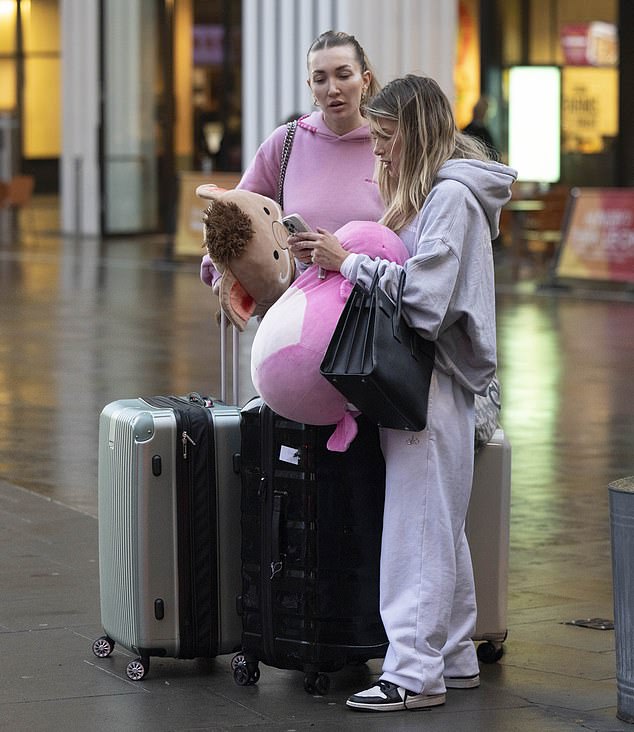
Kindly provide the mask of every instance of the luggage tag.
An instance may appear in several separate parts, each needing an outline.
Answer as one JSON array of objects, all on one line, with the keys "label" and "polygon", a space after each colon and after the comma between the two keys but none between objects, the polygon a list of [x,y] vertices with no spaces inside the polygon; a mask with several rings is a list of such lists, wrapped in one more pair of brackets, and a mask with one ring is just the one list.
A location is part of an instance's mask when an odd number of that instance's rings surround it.
[{"label": "luggage tag", "polygon": [[298,449],[283,445],[280,448],[279,461],[284,462],[295,465],[299,465],[300,461],[300,453]]}]

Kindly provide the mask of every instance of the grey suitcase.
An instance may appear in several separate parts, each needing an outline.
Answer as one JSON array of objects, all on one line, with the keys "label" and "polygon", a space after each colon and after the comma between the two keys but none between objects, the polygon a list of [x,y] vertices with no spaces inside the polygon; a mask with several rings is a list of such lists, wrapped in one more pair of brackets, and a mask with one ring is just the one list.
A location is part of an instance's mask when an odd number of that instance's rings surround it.
[{"label": "grey suitcase", "polygon": [[466,523],[466,532],[471,552],[476,588],[476,598],[478,613],[476,631],[473,637],[474,641],[480,641],[477,650],[480,661],[487,663],[497,662],[504,653],[503,643],[507,635],[507,615],[511,479],[511,446],[502,429],[498,428],[488,443],[476,453],[472,493]]},{"label": "grey suitcase", "polygon": [[[116,642],[139,655],[127,664],[126,673],[131,680],[140,680],[147,675],[151,656],[182,658],[211,657],[239,649],[241,641],[241,623],[234,605],[241,589],[240,543],[239,531],[241,487],[239,465],[241,415],[239,407],[202,399],[198,394],[187,397],[166,397],[123,399],[108,404],[101,412],[99,430],[98,500],[101,617],[104,634],[93,642],[93,653],[101,658],[111,655]],[[237,357],[234,349],[234,396],[236,391]]]}]

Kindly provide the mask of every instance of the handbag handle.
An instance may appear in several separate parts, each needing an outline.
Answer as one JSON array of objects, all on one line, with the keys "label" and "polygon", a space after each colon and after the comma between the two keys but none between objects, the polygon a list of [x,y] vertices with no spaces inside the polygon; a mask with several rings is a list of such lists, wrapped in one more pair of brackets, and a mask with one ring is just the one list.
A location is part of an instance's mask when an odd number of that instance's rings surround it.
[{"label": "handbag handle", "polygon": [[[402,300],[406,277],[405,269],[401,269],[397,291],[396,301],[392,319],[393,331],[394,338],[402,343],[402,338],[401,334],[404,321],[402,317]],[[414,332],[405,331],[410,333],[409,342],[411,357],[418,361],[419,357],[416,350],[417,338]]]},{"label": "handbag handle", "polygon": [[[400,271],[394,310],[392,313],[392,327],[394,339],[401,341],[402,300],[406,277],[405,271],[402,267]],[[366,298],[368,302],[372,299],[377,299],[377,291],[379,288],[378,266],[375,271],[369,289],[367,290]]]},{"label": "handbag handle", "polygon": [[396,298],[395,309],[393,317],[393,321],[396,325],[397,330],[400,330],[400,326],[397,324],[400,324],[402,312],[402,300],[406,277],[405,270],[401,268],[400,272],[399,281],[397,289],[397,294]]},{"label": "handbag handle", "polygon": [[[405,269],[401,268],[399,276],[399,280],[397,288],[397,292],[395,304],[395,313],[394,317],[400,321],[402,310],[402,299],[406,277]],[[379,285],[379,281],[378,266],[374,273],[370,286],[366,292],[371,295]]]},{"label": "handbag handle", "polygon": [[294,137],[297,126],[297,119],[287,123],[287,127],[281,156],[276,199],[282,211],[284,207],[284,199],[283,195],[284,189],[284,182]]},{"label": "handbag handle", "polygon": [[370,286],[368,289],[369,294],[373,292],[378,286],[379,278],[378,269],[378,265],[374,273]]},{"label": "handbag handle", "polygon": [[[346,311],[346,325],[340,329],[335,351],[339,351],[342,346],[343,333],[347,330],[361,335],[360,348],[348,350],[345,356],[345,370],[363,369],[363,365],[370,352],[371,335],[374,327],[374,317],[364,317],[364,311],[371,310],[379,308],[381,299],[378,295],[379,289],[379,267],[375,271],[369,289],[357,282],[351,293]],[[403,268],[400,273],[396,301],[391,313],[387,312],[389,318],[391,314],[393,337],[402,342],[401,329],[402,296],[406,277]],[[384,296],[391,300],[385,292]],[[351,320],[355,320],[352,326]]]},{"label": "handbag handle", "polygon": [[401,334],[402,312],[402,299],[406,277],[405,270],[401,269],[398,283],[396,300],[392,318],[392,326],[394,338],[400,342],[402,341]]}]

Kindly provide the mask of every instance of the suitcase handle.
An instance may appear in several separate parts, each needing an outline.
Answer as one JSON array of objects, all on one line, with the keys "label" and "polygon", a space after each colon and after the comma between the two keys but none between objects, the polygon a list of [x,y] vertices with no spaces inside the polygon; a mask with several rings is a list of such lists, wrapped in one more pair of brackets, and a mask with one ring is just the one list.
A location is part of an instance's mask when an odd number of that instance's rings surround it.
[{"label": "suitcase handle", "polygon": [[[221,380],[220,393],[221,402],[227,403],[227,326],[228,326],[226,313],[221,308],[220,315],[220,376]],[[232,376],[232,404],[239,406],[239,332],[236,326],[232,326],[232,367],[233,371]]]},{"label": "suitcase handle", "polygon": [[271,561],[270,565],[271,569],[271,580],[282,570],[283,562],[283,556],[280,551],[281,541],[280,535],[282,510],[283,506],[284,493],[276,492],[273,495],[273,500],[271,524],[272,528],[271,541]]}]

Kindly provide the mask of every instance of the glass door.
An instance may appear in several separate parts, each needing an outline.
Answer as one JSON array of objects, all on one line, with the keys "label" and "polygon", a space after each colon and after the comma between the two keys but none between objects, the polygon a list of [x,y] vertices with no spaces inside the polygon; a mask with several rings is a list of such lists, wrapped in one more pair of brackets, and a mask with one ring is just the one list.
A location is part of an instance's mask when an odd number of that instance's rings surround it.
[{"label": "glass door", "polygon": [[101,139],[102,203],[102,232],[106,235],[155,232],[166,228],[166,208],[161,203],[161,195],[166,195],[160,179],[171,181],[174,172],[169,170],[172,157],[171,67],[171,2],[163,0],[102,0],[102,86],[103,90]]}]

